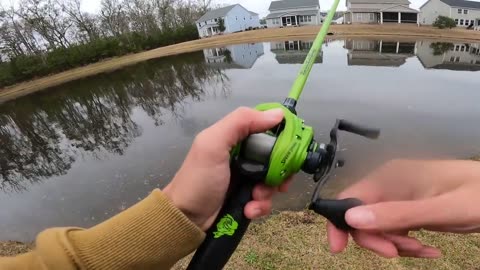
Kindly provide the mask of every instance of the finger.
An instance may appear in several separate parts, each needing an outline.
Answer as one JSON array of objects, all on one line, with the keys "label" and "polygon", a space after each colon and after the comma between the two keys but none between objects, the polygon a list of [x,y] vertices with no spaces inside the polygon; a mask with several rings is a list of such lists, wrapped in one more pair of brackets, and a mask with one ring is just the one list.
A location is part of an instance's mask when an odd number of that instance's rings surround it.
[{"label": "finger", "polygon": [[252,193],[252,196],[255,201],[269,200],[272,199],[273,196],[275,192],[275,188],[270,187],[264,184],[258,184],[260,185],[256,185]]},{"label": "finger", "polygon": [[371,251],[383,257],[388,258],[394,258],[399,256],[398,251],[395,245],[389,240],[384,238],[383,235],[376,233],[361,231],[353,231],[352,236],[354,240],[358,245]]},{"label": "finger", "polygon": [[283,193],[288,192],[289,189],[291,184],[293,181],[293,176],[289,177],[286,181],[279,186],[278,191]]},{"label": "finger", "polygon": [[420,251],[424,248],[424,245],[418,240],[412,237],[398,235],[388,234],[384,234],[383,237],[388,240],[392,242],[396,246],[399,251],[407,251],[411,252]]},{"label": "finger", "polygon": [[266,200],[262,201],[252,201],[248,203],[245,207],[244,212],[245,216],[250,219],[257,219],[261,217],[269,215],[271,212],[272,206],[272,204],[271,200]]},{"label": "finger", "polygon": [[241,107],[228,115],[219,121],[208,129],[209,135],[216,139],[219,144],[224,144],[228,147],[233,147],[247,137],[248,135],[265,131],[273,127],[282,121],[284,114],[281,109],[275,109],[261,112],[251,108]]},{"label": "finger", "polygon": [[437,249],[432,247],[424,246],[421,250],[415,251],[399,251],[399,255],[402,257],[420,258],[429,259],[435,259],[443,257],[441,251]]},{"label": "finger", "polygon": [[457,200],[446,195],[422,200],[411,201],[389,202],[380,203],[364,206],[357,207],[349,210],[346,214],[347,223],[354,228],[366,230],[392,231],[413,228],[417,228],[446,225],[457,224],[465,219],[464,212],[453,203]]},{"label": "finger", "polygon": [[335,254],[340,253],[344,251],[348,244],[348,233],[345,232],[336,228],[332,223],[328,222],[327,225],[327,235],[330,248],[330,251]]}]

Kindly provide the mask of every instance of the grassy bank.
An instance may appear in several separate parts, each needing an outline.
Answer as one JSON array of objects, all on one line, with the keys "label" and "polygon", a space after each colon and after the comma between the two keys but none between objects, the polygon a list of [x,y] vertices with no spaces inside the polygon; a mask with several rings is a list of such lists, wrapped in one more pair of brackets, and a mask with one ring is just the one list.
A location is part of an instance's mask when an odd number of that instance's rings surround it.
[{"label": "grassy bank", "polygon": [[[450,270],[456,269],[461,270],[478,270],[480,265],[480,235],[461,235],[420,232],[415,234],[426,243],[440,248],[444,254],[442,259],[434,260],[412,259],[383,259],[352,244],[345,253],[337,255],[331,255],[327,244],[325,226],[325,219],[313,213],[305,211],[306,212],[283,212],[273,216],[261,223],[257,223],[252,225],[226,269],[242,269],[246,270],[261,269],[267,270],[278,269],[357,270],[383,269],[388,270],[414,269],[437,270],[443,269]],[[177,265],[174,269],[184,269],[189,260],[185,260]]]},{"label": "grassy bank", "polygon": [[[283,212],[276,214],[262,222],[252,224],[237,251],[233,256],[226,269],[239,269],[248,270],[261,269],[265,270],[280,269],[353,270],[369,270],[373,269],[396,270],[412,269],[423,270],[478,270],[480,265],[480,235],[460,235],[440,233],[420,232],[415,234],[426,243],[440,248],[444,254],[443,258],[435,260],[413,259],[383,259],[352,244],[345,253],[338,255],[331,255],[329,251],[326,238],[325,221],[322,217],[308,211],[303,212]],[[9,256],[23,253],[29,250],[30,246],[15,242],[0,243],[0,256]],[[176,265],[173,269],[185,269],[189,259],[189,257]]]},{"label": "grassy bank", "polygon": [[[103,72],[111,71],[129,65],[155,58],[189,52],[201,50],[206,48],[217,47],[234,44],[279,40],[287,40],[310,39],[318,32],[319,27],[311,27],[266,29],[232,34],[210,38],[186,42],[139,53],[115,58],[78,68],[76,68],[46,77],[0,89],[0,103],[9,100],[70,81],[94,75]],[[334,35],[328,38],[345,38],[349,37],[366,38],[380,38],[388,40],[399,40],[432,39],[447,41],[480,42],[480,32],[470,31],[463,29],[442,30],[429,27],[419,27],[411,25],[384,24],[386,25],[333,25],[330,30]]]}]

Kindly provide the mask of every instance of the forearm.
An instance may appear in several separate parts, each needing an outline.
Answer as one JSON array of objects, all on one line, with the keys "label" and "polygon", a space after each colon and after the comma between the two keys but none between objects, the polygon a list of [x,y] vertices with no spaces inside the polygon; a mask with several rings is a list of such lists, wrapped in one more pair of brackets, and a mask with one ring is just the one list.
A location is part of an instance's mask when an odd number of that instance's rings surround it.
[{"label": "forearm", "polygon": [[204,237],[204,233],[175,207],[167,197],[158,190],[154,190],[150,196],[122,213],[90,229],[66,228],[50,229],[41,233],[37,238],[36,249],[32,252],[22,256],[0,259],[0,269],[7,269],[144,269],[168,269],[176,262],[196,249]]}]

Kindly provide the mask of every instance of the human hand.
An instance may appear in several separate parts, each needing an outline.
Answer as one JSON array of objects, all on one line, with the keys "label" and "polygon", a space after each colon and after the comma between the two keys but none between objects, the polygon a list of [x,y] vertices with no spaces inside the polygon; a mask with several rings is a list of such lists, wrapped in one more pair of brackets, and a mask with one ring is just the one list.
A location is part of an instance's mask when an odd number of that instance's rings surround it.
[{"label": "human hand", "polygon": [[[437,258],[441,256],[441,252],[436,248],[425,246],[418,240],[408,236],[409,231],[421,229],[443,232],[465,233],[480,232],[480,163],[472,161],[391,161],[339,195],[340,199],[353,197],[362,200],[365,205],[351,209],[346,213],[346,222],[356,230],[349,232],[357,244],[376,253],[381,256],[389,258],[398,257]],[[345,249],[348,243],[348,233],[339,230],[329,223],[327,229],[330,248],[333,253],[340,253]]]},{"label": "human hand", "polygon": [[[280,123],[283,119],[283,111],[278,109],[262,112],[248,108],[239,108],[212,126],[198,134],[183,164],[171,182],[163,191],[187,217],[204,231],[211,227],[222,207],[230,181],[230,150],[251,134],[264,132]],[[259,183],[253,190],[253,200],[246,205],[244,212],[245,216],[252,220],[271,213],[271,200],[276,191],[287,192],[289,180],[283,185],[275,189]]]}]

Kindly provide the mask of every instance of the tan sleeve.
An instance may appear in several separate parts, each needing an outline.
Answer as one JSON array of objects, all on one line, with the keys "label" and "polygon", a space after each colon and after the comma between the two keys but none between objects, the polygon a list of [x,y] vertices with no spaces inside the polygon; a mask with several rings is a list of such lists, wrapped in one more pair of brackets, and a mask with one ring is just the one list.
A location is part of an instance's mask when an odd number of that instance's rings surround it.
[{"label": "tan sleeve", "polygon": [[12,258],[0,258],[0,269],[44,269],[53,270],[60,269],[64,270],[75,269],[99,269],[103,270],[114,269],[168,269],[179,260],[195,250],[203,240],[205,235],[199,228],[192,223],[164,196],[160,190],[155,190],[147,198],[132,207],[108,220],[90,229],[68,228],[55,228],[44,231],[37,237],[36,248],[33,252]]}]

